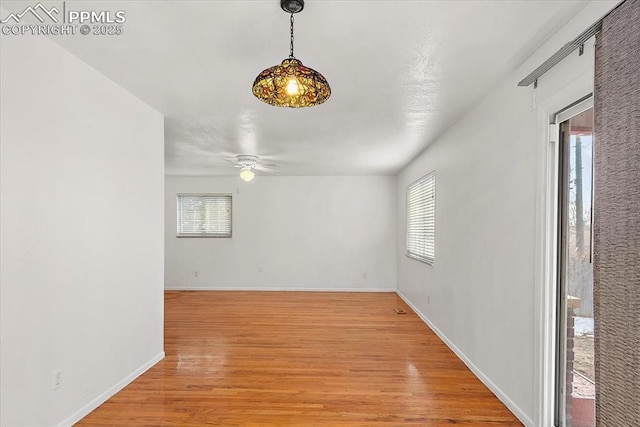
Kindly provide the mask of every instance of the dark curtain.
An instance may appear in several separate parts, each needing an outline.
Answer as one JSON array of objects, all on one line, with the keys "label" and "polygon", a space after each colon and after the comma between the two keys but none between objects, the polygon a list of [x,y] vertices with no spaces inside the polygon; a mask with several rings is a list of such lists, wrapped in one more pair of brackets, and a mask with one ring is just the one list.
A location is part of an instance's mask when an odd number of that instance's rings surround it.
[{"label": "dark curtain", "polygon": [[594,179],[594,281],[596,412],[597,426],[606,427],[640,426],[640,0],[626,0],[605,18],[596,41]]}]

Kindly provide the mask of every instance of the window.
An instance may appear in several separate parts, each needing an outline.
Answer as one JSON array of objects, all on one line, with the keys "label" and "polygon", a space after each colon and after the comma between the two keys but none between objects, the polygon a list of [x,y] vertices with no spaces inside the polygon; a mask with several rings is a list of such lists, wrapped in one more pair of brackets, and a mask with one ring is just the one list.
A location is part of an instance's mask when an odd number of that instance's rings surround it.
[{"label": "window", "polygon": [[177,237],[232,237],[232,196],[229,194],[177,194]]},{"label": "window", "polygon": [[432,265],[434,261],[435,249],[435,171],[428,174],[414,182],[407,187],[407,228],[406,255],[410,257],[428,264]]}]

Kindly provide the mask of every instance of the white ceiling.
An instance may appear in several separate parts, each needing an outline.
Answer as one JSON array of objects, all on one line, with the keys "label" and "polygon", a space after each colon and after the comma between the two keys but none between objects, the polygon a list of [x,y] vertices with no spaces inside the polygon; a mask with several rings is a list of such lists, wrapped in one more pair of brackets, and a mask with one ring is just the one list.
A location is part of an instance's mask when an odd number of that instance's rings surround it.
[{"label": "white ceiling", "polygon": [[[585,5],[584,0],[442,1],[349,1],[307,0],[304,11],[296,16],[295,54],[303,63],[323,73],[332,87],[332,97],[323,105],[300,109],[277,108],[262,103],[252,96],[251,86],[258,72],[283,60],[289,53],[289,16],[280,9],[278,0],[244,1],[66,1],[67,9],[127,11],[123,36],[55,36],[53,40],[165,115],[166,173],[173,175],[229,175],[237,172],[228,161],[238,154],[255,154],[278,166],[281,175],[340,175],[395,174],[417,155]],[[10,7],[5,1],[2,6],[8,10],[23,8],[24,2]]]}]

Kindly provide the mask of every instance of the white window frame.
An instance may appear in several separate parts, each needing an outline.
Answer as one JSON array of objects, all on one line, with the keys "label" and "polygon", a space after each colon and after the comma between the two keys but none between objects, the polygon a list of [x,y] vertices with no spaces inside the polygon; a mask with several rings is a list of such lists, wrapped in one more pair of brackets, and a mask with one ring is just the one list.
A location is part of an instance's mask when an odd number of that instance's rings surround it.
[{"label": "white window frame", "polygon": [[433,265],[435,261],[435,232],[436,172],[432,171],[407,186],[407,191],[406,195],[407,203],[406,252],[406,256],[430,265]]},{"label": "white window frame", "polygon": [[[224,238],[232,238],[232,203],[232,194],[226,193],[179,193],[176,197],[177,221],[176,220],[177,230],[176,237],[201,237]],[[217,228],[221,230],[217,232],[207,232],[206,230],[196,231],[195,230],[187,231],[181,226],[183,225],[181,207],[182,209],[181,200],[184,198],[216,199],[215,203],[227,204],[226,209],[228,209],[228,218],[222,218],[226,222]],[[213,221],[220,220],[214,217],[206,219]]]}]

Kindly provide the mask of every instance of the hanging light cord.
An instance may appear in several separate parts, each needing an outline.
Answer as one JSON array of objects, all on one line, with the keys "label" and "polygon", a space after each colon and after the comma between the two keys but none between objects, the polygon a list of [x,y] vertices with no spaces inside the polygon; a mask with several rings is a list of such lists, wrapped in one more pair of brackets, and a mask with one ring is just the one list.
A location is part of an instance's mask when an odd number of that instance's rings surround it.
[{"label": "hanging light cord", "polygon": [[290,20],[290,57],[288,58],[294,59],[294,15],[295,14],[291,13]]}]

